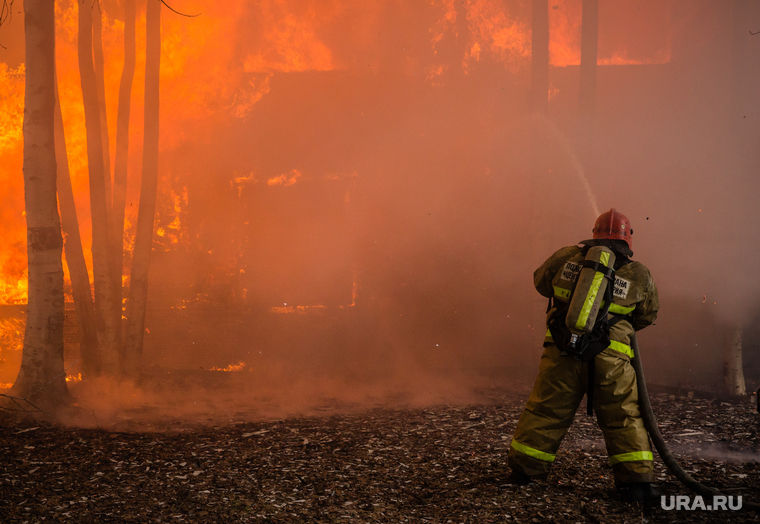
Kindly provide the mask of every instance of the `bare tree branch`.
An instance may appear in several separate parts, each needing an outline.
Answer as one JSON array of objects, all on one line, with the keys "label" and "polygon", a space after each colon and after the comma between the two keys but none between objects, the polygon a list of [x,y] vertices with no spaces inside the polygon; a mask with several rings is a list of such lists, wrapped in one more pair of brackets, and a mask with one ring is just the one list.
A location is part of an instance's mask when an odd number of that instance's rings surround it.
[{"label": "bare tree branch", "polygon": [[[0,27],[6,23],[10,23],[12,16],[12,9],[14,0],[3,0],[2,5],[0,8]],[[7,47],[1,44],[0,45],[3,49],[7,49]]]},{"label": "bare tree branch", "polygon": [[197,17],[203,14],[201,13],[191,15],[179,12],[167,4],[165,0],[160,0],[164,6],[165,6],[171,11],[179,15],[187,17]]},{"label": "bare tree branch", "polygon": [[[35,413],[39,412],[44,414],[51,418],[54,418],[50,414],[41,409],[30,402],[25,398],[19,398],[4,394],[0,394],[0,397],[9,398],[19,409],[10,409],[0,405],[0,410],[12,412],[21,412],[29,414]],[[25,402],[34,409],[32,410],[26,409],[18,402],[20,401]]]},{"label": "bare tree branch", "polygon": [[[44,385],[33,392],[22,398],[0,393],[0,397],[7,398],[20,409],[10,409],[0,405],[0,410],[14,412],[34,413],[39,412],[53,418],[51,415],[34,404],[30,401],[28,399],[49,385],[54,381],[66,373],[78,360],[75,360],[61,373],[57,375]],[[33,410],[26,409],[20,402],[24,402],[33,408]]]},{"label": "bare tree branch", "polygon": [[3,0],[2,5],[0,8],[0,27],[5,23],[9,23],[12,18],[12,9],[14,0]]}]

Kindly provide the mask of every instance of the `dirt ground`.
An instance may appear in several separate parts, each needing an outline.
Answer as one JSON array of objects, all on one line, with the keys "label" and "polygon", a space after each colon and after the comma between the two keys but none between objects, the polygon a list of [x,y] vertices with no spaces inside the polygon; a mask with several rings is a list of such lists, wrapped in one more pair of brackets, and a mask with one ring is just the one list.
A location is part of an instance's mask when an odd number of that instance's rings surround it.
[{"label": "dirt ground", "polygon": [[[737,511],[671,510],[624,503],[617,498],[601,433],[594,422],[581,409],[561,448],[550,479],[527,486],[509,485],[507,459],[509,443],[526,396],[494,391],[480,404],[389,409],[381,408],[335,414],[205,426],[172,421],[152,430],[113,426],[109,430],[62,427],[35,420],[0,419],[0,523],[70,522],[287,523],[377,522],[474,523],[505,522],[609,523],[640,522],[760,522],[760,515]],[[724,402],[683,393],[683,397],[662,392],[652,400],[665,437],[677,453],[684,468],[703,483],[745,500],[760,501],[760,417],[751,401]],[[659,486],[666,495],[690,495],[656,458],[655,468]]]}]

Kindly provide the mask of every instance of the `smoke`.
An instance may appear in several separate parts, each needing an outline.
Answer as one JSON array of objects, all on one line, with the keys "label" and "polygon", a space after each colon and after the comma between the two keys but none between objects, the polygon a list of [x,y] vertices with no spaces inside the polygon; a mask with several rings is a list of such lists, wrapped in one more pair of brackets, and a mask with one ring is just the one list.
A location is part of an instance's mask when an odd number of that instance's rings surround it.
[{"label": "smoke", "polygon": [[[200,385],[211,368],[244,362],[244,371],[224,373],[241,391],[239,398],[270,399],[297,410],[329,397],[357,405],[363,402],[471,400],[476,389],[497,386],[513,389],[534,377],[543,339],[545,302],[532,287],[532,271],[557,249],[590,237],[595,216],[613,206],[632,219],[635,257],[651,269],[661,295],[661,317],[640,336],[650,379],[668,383],[716,383],[724,334],[738,324],[749,334],[759,311],[758,249],[751,230],[758,219],[758,109],[753,96],[760,82],[758,42],[747,32],[760,13],[753,3],[741,17],[726,4],[703,1],[606,3],[600,6],[600,64],[598,68],[596,114],[581,126],[577,110],[580,46],[580,1],[567,1],[550,10],[552,42],[548,115],[533,116],[526,104],[530,78],[530,2],[289,1],[186,3],[182,11],[205,13],[194,20],[165,13],[162,61],[161,190],[146,337],[145,364],[159,385],[179,387],[162,379],[164,373],[196,373]],[[87,223],[82,121],[77,112],[76,70],[70,28],[59,35],[60,73],[69,87],[64,104],[76,188]],[[114,49],[107,81],[116,86],[119,75],[119,10],[106,2],[108,38]],[[135,210],[139,175],[139,136],[135,134],[129,194]],[[140,130],[142,88],[137,86],[132,126]],[[64,3],[59,20],[73,22],[74,5]],[[748,365],[758,350],[747,342]],[[142,382],[134,387],[148,395],[152,386]],[[760,371],[748,366],[750,381]]]},{"label": "smoke", "polygon": [[693,445],[679,445],[671,446],[671,449],[674,453],[691,455],[702,460],[712,460],[721,462],[738,463],[760,463],[760,453],[747,450],[733,449],[729,446],[724,444],[700,444],[698,448]]}]

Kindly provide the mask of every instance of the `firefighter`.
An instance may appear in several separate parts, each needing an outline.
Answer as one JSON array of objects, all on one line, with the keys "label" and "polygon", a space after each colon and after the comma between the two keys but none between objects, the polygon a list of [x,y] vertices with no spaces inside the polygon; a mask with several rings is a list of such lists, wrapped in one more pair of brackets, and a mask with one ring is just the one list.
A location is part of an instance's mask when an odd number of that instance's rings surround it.
[{"label": "firefighter", "polygon": [[[514,483],[525,484],[535,479],[546,479],[561,442],[571,424],[583,396],[587,393],[590,415],[592,406],[604,436],[617,487],[623,499],[629,501],[645,501],[659,497],[659,492],[653,485],[653,456],[648,435],[640,414],[635,372],[629,360],[633,357],[631,342],[632,333],[654,323],[659,307],[657,289],[649,271],[643,264],[631,260],[632,230],[628,219],[613,208],[598,217],[593,230],[593,239],[560,249],[545,261],[534,273],[534,283],[538,292],[550,300],[546,325],[557,328],[547,331],[537,379],[526,406],[520,418],[510,447],[509,464],[512,469],[510,480]],[[595,329],[603,331],[598,353],[585,362],[572,354],[564,342],[555,342],[552,332],[559,337],[558,324],[563,323],[574,288],[587,253],[594,246],[604,246],[614,252],[614,282],[610,282],[610,303],[599,316]]]}]

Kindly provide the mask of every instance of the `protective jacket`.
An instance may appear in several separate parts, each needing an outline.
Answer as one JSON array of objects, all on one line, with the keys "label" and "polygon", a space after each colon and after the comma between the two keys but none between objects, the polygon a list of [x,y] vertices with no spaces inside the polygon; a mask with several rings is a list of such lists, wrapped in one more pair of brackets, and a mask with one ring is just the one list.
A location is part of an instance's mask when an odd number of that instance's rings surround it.
[{"label": "protective jacket", "polygon": [[[625,251],[616,258],[613,296],[608,318],[617,317],[610,328],[610,345],[593,359],[593,407],[603,434],[617,484],[654,481],[651,445],[639,411],[635,372],[630,362],[633,355],[630,345],[633,332],[649,325],[655,320],[659,307],[657,289],[649,271],[643,264],[629,260]],[[560,352],[547,330],[538,376],[532,392],[518,423],[510,448],[509,461],[511,467],[524,475],[536,478],[547,478],[561,442],[570,426],[589,384],[588,365]],[[539,293],[553,300],[547,315],[547,326],[558,310],[558,305],[568,302],[587,250],[586,245],[561,248],[534,272],[534,284]]]},{"label": "protective jacket", "polygon": [[[613,299],[609,309],[609,317],[612,321],[614,315],[622,315],[622,319],[614,323],[610,329],[611,349],[624,353],[631,359],[633,355],[630,345],[635,323],[635,329],[639,330],[653,323],[659,309],[657,289],[648,269],[641,262],[632,261],[623,255],[616,260],[616,275],[613,292]],[[534,284],[539,293],[548,298],[553,296],[554,304],[547,314],[547,327],[557,311],[558,302],[567,303],[574,285],[578,277],[587,249],[577,246],[569,246],[559,250],[542,264],[534,273]],[[545,345],[553,342],[551,335],[547,330]]]}]

